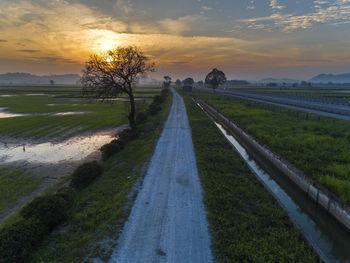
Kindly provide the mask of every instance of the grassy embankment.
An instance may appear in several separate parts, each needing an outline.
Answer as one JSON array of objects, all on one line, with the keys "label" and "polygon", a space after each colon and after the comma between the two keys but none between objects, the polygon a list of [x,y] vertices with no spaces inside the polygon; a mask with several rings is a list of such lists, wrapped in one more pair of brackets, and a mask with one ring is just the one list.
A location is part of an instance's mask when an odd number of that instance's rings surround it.
[{"label": "grassy embankment", "polygon": [[205,93],[196,92],[196,96],[205,100],[225,115],[236,122],[248,132],[299,168],[308,176],[333,192],[349,205],[350,203],[350,122],[321,116],[300,111],[288,109],[282,107],[237,99],[231,97],[226,100],[221,100],[221,96],[215,96]]},{"label": "grassy embankment", "polygon": [[169,96],[158,114],[149,116],[145,123],[138,127],[138,134],[137,138],[129,142],[124,149],[119,152],[103,163],[104,173],[92,184],[85,189],[76,194],[75,201],[70,213],[70,217],[66,226],[53,232],[44,241],[41,246],[35,253],[31,262],[88,262],[88,258],[99,257],[104,260],[108,259],[110,255],[112,246],[114,246],[119,233],[131,209],[132,201],[136,195],[136,191],[132,191],[134,185],[138,178],[142,177],[146,171],[147,167],[147,163],[152,155],[154,148],[170,109],[172,97]]},{"label": "grassy embankment", "polygon": [[[26,116],[10,118],[0,118],[0,135],[21,136],[39,138],[44,137],[68,137],[82,132],[88,130],[98,130],[117,126],[127,122],[128,102],[100,102],[77,99],[73,100],[65,100],[61,98],[62,92],[67,93],[66,96],[73,96],[77,89],[76,87],[50,87],[45,87],[26,87],[29,89],[34,89],[35,92],[42,92],[46,95],[41,95],[37,93],[32,93],[37,95],[26,95],[24,87],[12,87],[12,94],[6,92],[6,95],[15,95],[8,97],[0,97],[0,107],[6,107],[9,111],[17,113],[44,114],[49,113],[81,111],[88,113],[76,115],[52,116],[48,115]],[[160,93],[160,89],[154,88],[137,88],[135,95],[137,96],[139,90],[147,92],[147,96],[153,96]],[[150,101],[136,101],[138,111],[144,110],[150,103]],[[50,95],[46,94],[47,90],[51,92]]]},{"label": "grassy embankment", "polygon": [[21,169],[16,169],[16,170],[4,168],[0,168],[0,212],[1,212],[15,205],[18,199],[22,195],[24,195],[29,193],[36,189],[39,185],[41,180],[34,175],[25,171]]},{"label": "grassy embankment", "polygon": [[[69,96],[74,93],[81,93],[81,88],[74,86],[56,86],[52,87],[38,86],[16,86],[6,87],[2,86],[0,89],[0,107],[7,107],[10,111],[20,113],[31,113],[36,114],[62,112],[83,111],[92,112],[87,114],[66,116],[29,116],[10,118],[0,118],[0,136],[20,137],[45,138],[56,139],[61,140],[70,136],[89,130],[98,130],[111,127],[115,127],[128,122],[126,117],[128,102],[92,102],[85,100],[63,100],[57,97],[62,95],[63,93]],[[0,212],[13,207],[21,196],[25,196],[35,190],[40,184],[42,178],[20,169],[8,168],[0,168]],[[138,110],[143,110],[152,102],[137,102]],[[160,89],[152,88],[145,88],[155,95],[160,93]],[[6,92],[11,89],[12,93]]]},{"label": "grassy embankment", "polygon": [[207,207],[212,239],[213,250],[219,262],[320,262],[319,258],[309,245],[304,240],[301,234],[290,221],[285,211],[280,207],[275,199],[265,190],[263,186],[255,177],[219,131],[206,115],[192,102],[188,96],[184,96],[191,127],[198,168],[204,192],[204,201]]}]

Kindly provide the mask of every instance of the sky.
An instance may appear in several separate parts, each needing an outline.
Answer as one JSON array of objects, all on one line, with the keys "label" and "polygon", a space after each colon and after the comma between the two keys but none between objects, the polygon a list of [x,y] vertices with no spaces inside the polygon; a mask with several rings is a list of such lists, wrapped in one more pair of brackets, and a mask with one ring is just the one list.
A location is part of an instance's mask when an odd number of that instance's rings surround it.
[{"label": "sky", "polygon": [[140,47],[156,64],[157,71],[150,76],[160,78],[165,75],[171,75],[173,79],[180,78],[193,77],[197,80],[204,79],[206,74],[215,67],[225,72],[228,79],[239,79],[256,80],[267,77],[285,77],[299,79],[308,79],[319,73],[350,73],[350,0],[155,0],[0,0],[0,73],[13,72],[26,72],[42,75],[72,73],[80,73],[90,54],[101,52],[119,46],[131,45]]}]

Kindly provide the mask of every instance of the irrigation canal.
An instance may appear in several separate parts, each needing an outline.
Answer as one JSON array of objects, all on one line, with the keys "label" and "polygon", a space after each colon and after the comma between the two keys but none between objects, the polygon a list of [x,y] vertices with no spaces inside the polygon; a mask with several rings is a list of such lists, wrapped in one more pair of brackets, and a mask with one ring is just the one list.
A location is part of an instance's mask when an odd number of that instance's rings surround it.
[{"label": "irrigation canal", "polygon": [[345,263],[350,262],[350,233],[330,215],[313,201],[283,174],[269,165],[264,164],[263,160],[254,155],[254,160],[243,146],[218,123],[213,120],[217,127],[231,144],[255,175],[264,185],[267,190],[272,194],[282,207],[288,214],[291,220],[314,248],[315,250],[325,262],[336,263]]}]

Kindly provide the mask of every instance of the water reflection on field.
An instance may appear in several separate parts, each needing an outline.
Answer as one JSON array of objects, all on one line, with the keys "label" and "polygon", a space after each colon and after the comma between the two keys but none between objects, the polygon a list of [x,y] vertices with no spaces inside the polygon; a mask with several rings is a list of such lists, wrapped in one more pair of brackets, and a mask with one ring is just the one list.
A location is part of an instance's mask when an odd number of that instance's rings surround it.
[{"label": "water reflection on field", "polygon": [[77,136],[59,143],[54,144],[50,142],[40,143],[36,144],[18,140],[18,143],[10,143],[0,142],[0,162],[4,164],[17,161],[22,161],[46,163],[54,163],[62,161],[73,161],[82,159],[86,157],[91,153],[99,149],[103,145],[110,142],[113,138],[110,134],[100,133],[90,136]]},{"label": "water reflection on field", "polygon": [[0,107],[0,118],[10,118],[14,117],[33,116],[58,116],[75,115],[79,115],[83,114],[92,113],[92,111],[74,111],[62,112],[44,113],[16,113],[8,111],[6,107]]},{"label": "water reflection on field", "polygon": [[28,116],[28,114],[22,113],[15,113],[7,111],[7,108],[3,107],[0,107],[0,118],[8,118],[15,117]]}]

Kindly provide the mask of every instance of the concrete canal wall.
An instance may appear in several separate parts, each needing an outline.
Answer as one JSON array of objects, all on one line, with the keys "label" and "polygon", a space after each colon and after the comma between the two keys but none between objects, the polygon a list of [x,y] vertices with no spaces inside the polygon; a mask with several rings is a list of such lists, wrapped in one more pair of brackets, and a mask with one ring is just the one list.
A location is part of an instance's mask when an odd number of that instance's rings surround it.
[{"label": "concrete canal wall", "polygon": [[335,195],[323,187],[306,176],[303,172],[271,150],[265,145],[260,144],[256,139],[247,133],[237,124],[203,101],[195,101],[202,108],[211,116],[220,123],[238,139],[240,143],[257,154],[284,174],[312,199],[320,206],[337,219],[346,229],[350,231],[350,208],[345,204]]}]

